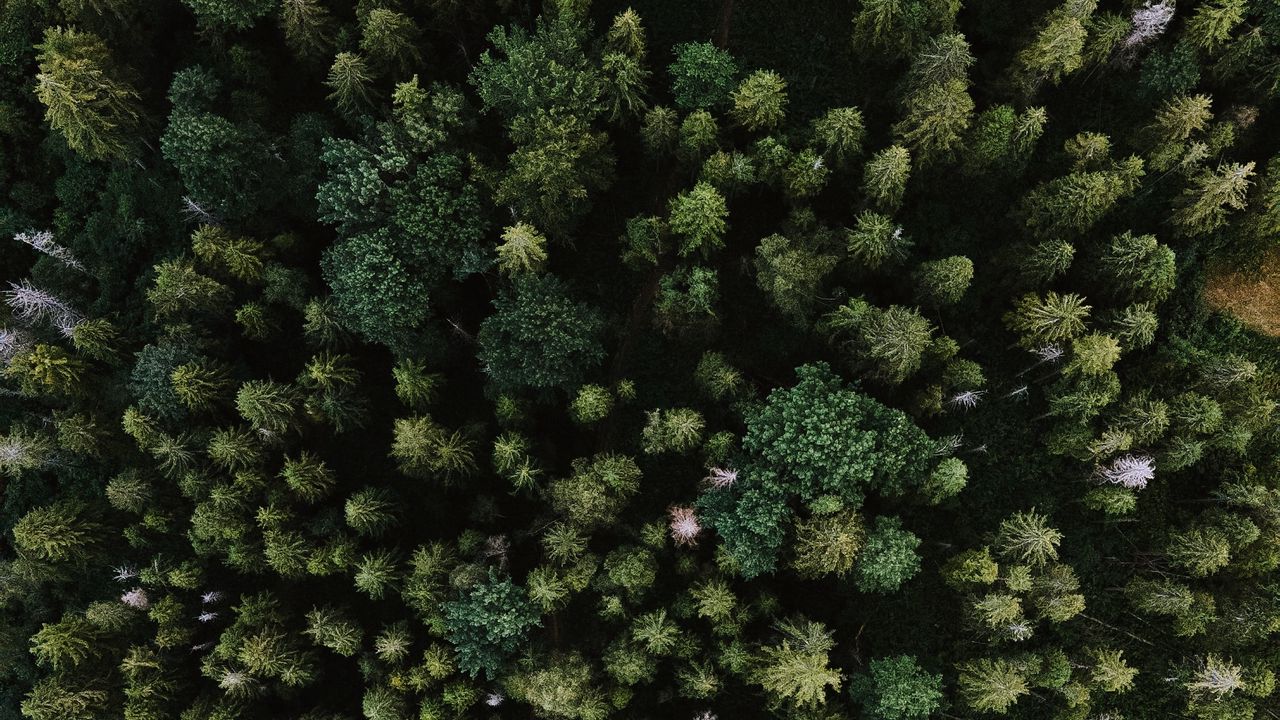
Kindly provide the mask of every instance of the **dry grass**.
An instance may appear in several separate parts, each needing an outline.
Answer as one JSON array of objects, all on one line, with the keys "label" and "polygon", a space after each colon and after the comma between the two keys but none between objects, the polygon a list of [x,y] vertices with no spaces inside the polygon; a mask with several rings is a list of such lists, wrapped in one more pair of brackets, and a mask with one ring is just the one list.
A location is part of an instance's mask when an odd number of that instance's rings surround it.
[{"label": "dry grass", "polygon": [[1204,290],[1204,298],[1211,307],[1234,315],[1250,328],[1273,337],[1280,337],[1280,250],[1274,250],[1268,256],[1257,273],[1241,273],[1217,272],[1210,277]]}]

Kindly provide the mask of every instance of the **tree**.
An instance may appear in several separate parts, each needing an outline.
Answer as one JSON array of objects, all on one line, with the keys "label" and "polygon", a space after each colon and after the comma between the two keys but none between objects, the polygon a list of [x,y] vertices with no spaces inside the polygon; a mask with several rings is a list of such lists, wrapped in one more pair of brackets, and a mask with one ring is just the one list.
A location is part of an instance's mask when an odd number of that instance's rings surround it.
[{"label": "tree", "polygon": [[1020,51],[1015,61],[1014,78],[1026,96],[1034,93],[1043,82],[1058,85],[1063,77],[1073,72],[1083,64],[1083,52],[1087,35],[1086,25],[1097,4],[1095,0],[1087,0],[1078,2],[1073,0],[1065,3],[1048,14],[1042,22],[1036,38],[1027,46]]},{"label": "tree", "polygon": [[449,432],[426,415],[397,419],[394,424],[394,438],[390,455],[397,460],[401,471],[412,477],[441,477],[448,483],[457,477],[471,474],[476,468],[472,444],[459,432]]},{"label": "tree", "polygon": [[317,607],[306,614],[308,628],[304,631],[316,644],[329,649],[342,656],[352,656],[360,650],[363,632],[359,625],[348,618],[341,610],[331,607]]},{"label": "tree", "polygon": [[365,56],[381,67],[397,67],[403,71],[411,67],[420,60],[420,55],[416,47],[420,32],[413,20],[404,14],[385,8],[373,8],[364,17],[361,29],[360,47]]},{"label": "tree", "polygon": [[920,544],[919,538],[902,528],[901,520],[895,517],[882,516],[876,518],[873,528],[868,535],[856,567],[855,582],[859,590],[865,592],[887,593],[896,591],[902,583],[915,576],[920,571],[920,558],[915,552]]},{"label": "tree", "polygon": [[690,190],[679,194],[670,201],[669,226],[672,232],[682,238],[679,248],[679,254],[684,257],[698,250],[704,258],[723,246],[723,237],[727,227],[728,209],[724,198],[711,184],[700,182]]},{"label": "tree", "polygon": [[70,148],[92,159],[123,158],[131,149],[133,132],[141,119],[138,94],[115,66],[105,43],[95,35],[61,27],[45,29],[42,45],[37,45],[39,69],[36,79],[36,96],[46,108],[46,119],[52,128],[62,134]]},{"label": "tree", "polygon": [[1197,95],[1193,96],[1181,95],[1167,99],[1158,112],[1151,127],[1151,132],[1163,143],[1178,143],[1187,140],[1195,133],[1204,129],[1212,117],[1211,105],[1212,97],[1205,95]]},{"label": "tree", "polygon": [[539,617],[522,587],[514,585],[509,578],[501,578],[491,569],[488,577],[464,592],[461,598],[444,603],[444,622],[445,636],[456,647],[459,668],[473,677],[483,670],[488,678],[496,677],[501,666],[519,649],[530,629],[539,625]]},{"label": "tree", "polygon": [[1169,558],[1173,563],[1185,569],[1194,577],[1205,577],[1227,566],[1231,559],[1231,543],[1222,531],[1211,526],[1203,528],[1192,528],[1184,532],[1174,534],[1170,539],[1167,550]]},{"label": "tree", "polygon": [[785,91],[786,83],[777,73],[762,70],[754,72],[745,79],[732,94],[732,116],[741,126],[750,131],[763,130],[772,130],[781,124],[785,116],[787,97]]},{"label": "tree", "polygon": [[202,26],[224,30],[245,30],[252,26],[256,20],[270,12],[276,5],[268,0],[249,0],[245,2],[226,0],[182,0],[196,16],[198,21]]},{"label": "tree", "polygon": [[596,684],[591,665],[578,652],[543,658],[538,662],[533,657],[522,663],[506,683],[513,697],[532,706],[536,716],[555,719],[578,720],[603,720],[610,714],[606,693]]},{"label": "tree", "polygon": [[298,412],[299,399],[294,387],[268,380],[256,380],[244,383],[238,391],[236,397],[236,407],[241,416],[257,430],[268,437],[277,437],[290,429],[294,426]]},{"label": "tree", "polygon": [[1217,1],[1197,6],[1196,11],[1188,21],[1185,34],[1189,42],[1205,50],[1214,50],[1227,41],[1233,28],[1243,19],[1245,12],[1245,3],[1240,0],[1215,0]]},{"label": "tree", "polygon": [[1119,296],[1130,299],[1159,303],[1173,291],[1176,277],[1175,255],[1171,249],[1158,243],[1153,235],[1133,236],[1129,231],[1113,238],[1101,258],[1102,269],[1114,280],[1112,291]]},{"label": "tree", "polygon": [[920,264],[914,274],[914,278],[921,296],[923,300],[940,305],[957,303],[963,296],[973,278],[973,262],[966,257],[954,256]]},{"label": "tree", "polygon": [[[797,709],[814,708],[825,704],[827,688],[838,691],[842,681],[842,674],[829,666],[828,652],[834,644],[826,634],[820,634],[818,641],[805,642],[801,639],[793,644],[794,637],[784,638],[780,643],[762,648],[759,662],[760,668],[755,675],[755,682],[763,686],[774,704],[790,706]],[[821,625],[814,623],[820,633],[825,632]]]},{"label": "tree", "polygon": [[591,130],[586,122],[574,116],[560,117],[539,111],[535,116],[522,116],[513,123],[511,135],[517,146],[495,191],[494,202],[515,207],[517,213],[550,232],[565,233],[590,207],[590,197],[608,187],[612,183],[614,161],[606,134]]},{"label": "tree", "polygon": [[834,269],[838,261],[837,257],[808,247],[803,243],[790,241],[778,233],[762,239],[755,252],[756,283],[782,313],[794,322],[804,322],[808,320],[818,303],[822,284],[827,275]]},{"label": "tree", "polygon": [[86,561],[100,540],[101,525],[92,517],[90,509],[83,504],[70,501],[60,501],[56,503],[35,508],[23,515],[12,528],[14,547],[20,556],[44,563],[80,563]]},{"label": "tree", "polygon": [[318,0],[284,0],[281,4],[279,22],[285,36],[285,40],[293,53],[301,59],[315,59],[325,54],[333,43],[333,18],[327,7]]},{"label": "tree", "polygon": [[347,113],[355,113],[365,108],[371,101],[371,87],[373,76],[364,57],[358,53],[348,52],[341,52],[336,55],[328,73],[326,84],[331,91],[328,99],[332,100],[340,111]]},{"label": "tree", "polygon": [[951,457],[942,459],[931,473],[923,488],[923,492],[929,503],[936,505],[959,494],[967,484],[968,470],[964,462],[958,458]]},{"label": "tree", "polygon": [[893,145],[876,153],[865,165],[863,179],[863,192],[872,199],[880,210],[888,212],[896,210],[901,203],[905,188],[911,172],[911,156],[907,149],[899,145]]},{"label": "tree", "polygon": [[1003,659],[984,659],[964,662],[959,665],[958,689],[961,698],[968,708],[980,712],[1004,713],[1022,696],[1031,692],[1026,677],[1015,664]]},{"label": "tree", "polygon": [[823,151],[823,155],[839,165],[844,165],[860,154],[865,131],[862,113],[857,107],[831,108],[814,122],[813,135],[817,144]]},{"label": "tree", "polygon": [[695,448],[701,443],[705,426],[705,422],[701,414],[691,408],[673,408],[650,411],[647,415],[647,421],[642,432],[643,447],[647,455],[668,452],[686,452]]},{"label": "tree", "polygon": [[862,704],[865,717],[871,720],[922,720],[929,717],[940,708],[943,699],[941,675],[929,673],[920,668],[915,657],[908,655],[871,659],[867,674],[853,676],[849,685],[852,696]]},{"label": "tree", "polygon": [[883,309],[870,306],[859,298],[855,298],[826,316],[825,324],[833,339],[842,343],[850,351],[852,363],[856,368],[865,369],[870,377],[891,384],[899,384],[920,369],[926,351],[929,347],[933,329],[932,325],[915,310],[898,306]]},{"label": "tree", "polygon": [[967,90],[966,81],[953,79],[946,82],[938,83],[911,92],[904,100],[905,117],[893,126],[894,138],[909,148],[922,164],[949,158],[959,145],[971,121],[974,108],[974,103]]},{"label": "tree", "polygon": [[909,84],[915,88],[922,88],[955,80],[965,80],[970,69],[975,61],[965,36],[958,33],[945,33],[930,38],[927,44],[913,59],[907,77]]},{"label": "tree", "polygon": [[1142,159],[1131,157],[1106,170],[1075,172],[1040,184],[1030,191],[1022,202],[1028,225],[1040,237],[1083,233],[1092,227],[1114,207],[1117,202],[1135,191],[1144,173]]},{"label": "tree", "polygon": [[323,157],[330,174],[317,195],[323,219],[337,225],[342,237],[325,251],[320,264],[343,319],[366,338],[402,350],[415,346],[429,316],[431,293],[449,277],[458,279],[487,268],[492,259],[480,245],[488,230],[478,188],[469,177],[463,160],[446,152],[426,155],[386,183],[377,174],[376,165],[404,151],[394,143],[384,143],[372,150],[348,141],[329,141]]},{"label": "tree", "polygon": [[675,61],[669,66],[668,71],[672,79],[672,91],[677,107],[686,110],[717,108],[729,102],[739,72],[737,64],[731,55],[708,42],[680,44],[674,47]]},{"label": "tree", "polygon": [[570,405],[570,414],[575,421],[584,424],[599,422],[608,416],[613,407],[614,399],[608,390],[602,386],[589,384],[581,387],[578,391]]},{"label": "tree", "polygon": [[586,372],[598,364],[605,355],[598,339],[604,323],[597,310],[570,298],[565,284],[552,275],[516,277],[508,289],[494,300],[495,313],[482,323],[477,339],[480,347],[478,358],[485,364],[491,382],[497,392],[511,392],[522,388],[543,389],[580,385]]},{"label": "tree", "polygon": [[534,227],[526,223],[518,223],[503,230],[502,243],[497,247],[498,267],[506,275],[512,276],[522,273],[541,271],[547,261],[546,238]]},{"label": "tree", "polygon": [[860,7],[854,18],[853,40],[855,49],[871,57],[884,56],[891,60],[910,56],[930,38],[951,31],[961,4],[950,0],[871,0]]},{"label": "tree", "polygon": [[1172,219],[1177,234],[1187,236],[1203,235],[1218,229],[1226,223],[1230,211],[1244,208],[1246,204],[1246,193],[1254,173],[1254,162],[1220,165],[1216,171],[1205,169],[1192,178],[1191,184],[1182,193],[1180,206],[1174,213]]},{"label": "tree", "polygon": [[571,116],[573,129],[579,132],[602,108],[601,97],[605,84],[597,65],[588,58],[583,48],[587,40],[585,27],[573,12],[546,13],[536,20],[534,34],[518,26],[510,28],[495,27],[487,37],[493,48],[482,53],[469,78],[487,111],[497,112],[509,124],[541,114],[548,117]]},{"label": "tree", "polygon": [[600,454],[593,457],[575,460],[572,464],[573,471],[569,477],[554,480],[549,489],[551,506],[569,521],[567,528],[589,529],[613,523],[629,499],[638,491],[641,478],[640,468],[632,458],[622,455]]},{"label": "tree", "polygon": [[895,263],[904,259],[912,243],[904,234],[902,227],[894,224],[892,218],[881,214],[867,211],[857,216],[855,229],[846,231],[847,247],[851,258],[869,269],[875,270],[884,265]]},{"label": "tree", "polygon": [[797,368],[797,385],[772,391],[764,405],[747,416],[747,432],[742,441],[745,461],[735,482],[708,490],[698,499],[700,517],[718,533],[739,572],[748,578],[774,570],[784,538],[782,528],[790,511],[787,503],[792,497],[811,505],[816,503],[830,510],[859,508],[869,488],[887,495],[900,495],[924,476],[933,443],[906,416],[848,388],[824,363]]},{"label": "tree", "polygon": [[399,521],[397,503],[389,491],[381,488],[366,487],[351,495],[345,502],[344,509],[346,524],[361,535],[378,536]]},{"label": "tree", "polygon": [[996,545],[1002,556],[1008,559],[1037,566],[1042,566],[1049,562],[1058,560],[1057,548],[1063,536],[1059,531],[1048,526],[1048,518],[1033,511],[1019,512],[1002,521],[996,539]]},{"label": "tree", "polygon": [[276,141],[262,126],[250,119],[234,119],[214,112],[225,87],[213,71],[198,65],[175,73],[167,96],[173,107],[160,140],[161,153],[176,169],[189,193],[219,216],[234,220],[242,219],[256,211],[278,204],[280,194],[267,191],[266,187],[277,187],[284,177],[284,159],[272,146]]},{"label": "tree", "polygon": [[1091,306],[1084,304],[1085,297],[1073,294],[1063,295],[1050,291],[1043,296],[1028,294],[1019,299],[1013,310],[1004,316],[1005,325],[1020,335],[1020,344],[1029,349],[1035,349],[1046,345],[1073,339],[1083,333]]},{"label": "tree", "polygon": [[856,512],[849,510],[827,515],[818,515],[797,524],[795,532],[795,558],[792,565],[801,577],[815,578],[828,574],[845,576],[853,569],[855,560],[864,545],[866,534],[863,520]]}]

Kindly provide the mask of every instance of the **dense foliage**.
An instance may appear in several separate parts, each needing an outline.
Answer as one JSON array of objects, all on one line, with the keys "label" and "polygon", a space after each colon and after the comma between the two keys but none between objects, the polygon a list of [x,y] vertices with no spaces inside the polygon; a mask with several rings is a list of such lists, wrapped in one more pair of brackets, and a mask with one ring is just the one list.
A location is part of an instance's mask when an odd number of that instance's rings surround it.
[{"label": "dense foliage", "polygon": [[372,720],[681,718],[1135,720],[1280,718],[1280,317],[1280,135],[1280,6],[1272,0],[830,0],[780,1],[460,0],[7,0],[0,16],[0,720]]}]

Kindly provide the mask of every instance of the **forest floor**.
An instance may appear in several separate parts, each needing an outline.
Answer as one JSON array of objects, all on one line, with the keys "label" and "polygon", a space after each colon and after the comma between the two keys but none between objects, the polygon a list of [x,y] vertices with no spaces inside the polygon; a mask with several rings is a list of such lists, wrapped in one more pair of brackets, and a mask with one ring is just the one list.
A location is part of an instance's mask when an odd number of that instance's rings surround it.
[{"label": "forest floor", "polygon": [[1205,300],[1213,308],[1231,313],[1253,330],[1275,337],[1280,337],[1280,249],[1271,251],[1260,267],[1254,271],[1216,272],[1209,278],[1204,291]]}]

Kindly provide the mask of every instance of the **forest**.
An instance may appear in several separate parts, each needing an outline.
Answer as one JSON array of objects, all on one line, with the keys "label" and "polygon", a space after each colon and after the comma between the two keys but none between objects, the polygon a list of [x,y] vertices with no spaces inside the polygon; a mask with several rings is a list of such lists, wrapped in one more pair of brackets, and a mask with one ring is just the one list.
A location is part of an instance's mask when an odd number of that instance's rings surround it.
[{"label": "forest", "polygon": [[0,720],[1165,720],[1280,720],[1280,115],[1280,3],[1275,0],[0,0]]}]

